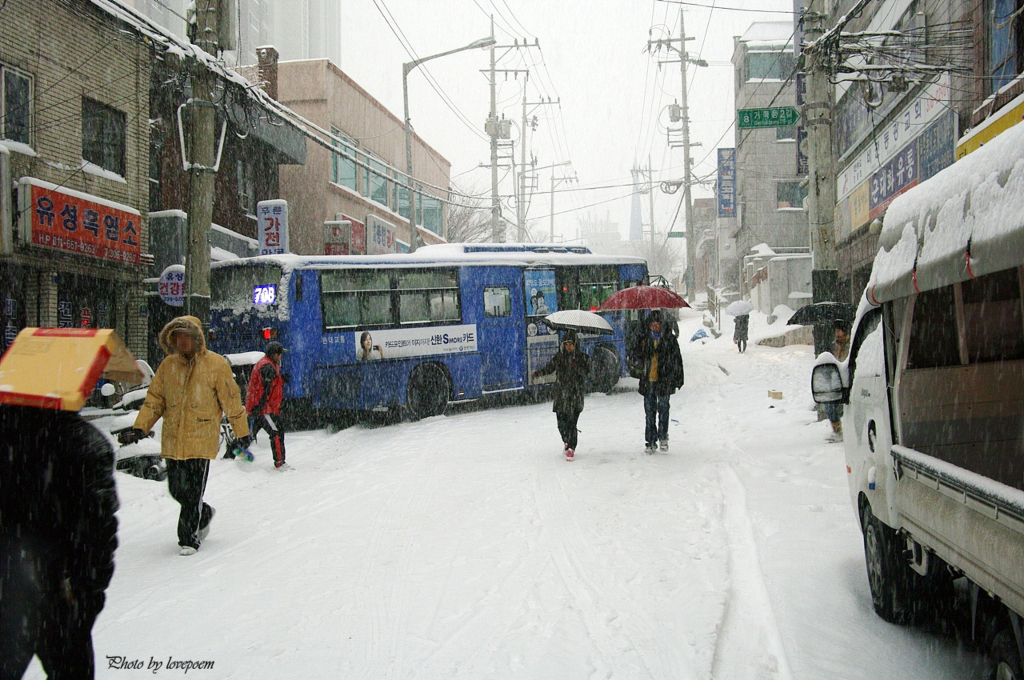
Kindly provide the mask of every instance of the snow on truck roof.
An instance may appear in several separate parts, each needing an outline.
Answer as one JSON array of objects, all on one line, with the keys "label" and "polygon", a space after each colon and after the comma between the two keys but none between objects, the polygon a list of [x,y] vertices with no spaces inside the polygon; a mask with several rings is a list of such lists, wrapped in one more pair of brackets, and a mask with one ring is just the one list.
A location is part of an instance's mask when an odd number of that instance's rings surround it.
[{"label": "snow on truck roof", "polygon": [[894,200],[886,212],[877,253],[865,296],[874,305],[1024,264],[1024,123],[1008,129],[990,142]]},{"label": "snow on truck roof", "polygon": [[646,265],[646,261],[641,257],[600,255],[591,253],[587,248],[544,245],[500,244],[444,244],[423,247],[410,254],[354,255],[320,256],[282,255],[268,255],[210,264],[214,270],[232,266],[248,266],[260,264],[276,264],[287,270],[296,269],[319,269],[343,266],[353,268],[367,268],[387,266],[400,267],[414,267],[430,265],[477,266],[518,264],[524,266],[553,265]]}]

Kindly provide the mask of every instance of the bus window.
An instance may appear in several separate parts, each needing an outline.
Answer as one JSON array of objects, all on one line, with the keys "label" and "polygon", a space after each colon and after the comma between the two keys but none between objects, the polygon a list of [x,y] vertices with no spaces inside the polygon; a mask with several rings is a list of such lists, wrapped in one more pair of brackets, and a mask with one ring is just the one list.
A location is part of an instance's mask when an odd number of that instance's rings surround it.
[{"label": "bus window", "polygon": [[213,269],[211,273],[211,309],[219,310],[247,309],[254,306],[257,288],[262,291],[263,299],[269,299],[270,293],[268,286],[273,286],[273,296],[275,300],[281,283],[282,271],[280,266],[269,264]]},{"label": "bus window", "polygon": [[453,269],[414,270],[397,270],[396,275],[399,294],[399,320],[402,325],[425,323],[457,323],[461,321],[461,314],[459,300],[459,287],[457,271]]},{"label": "bus window", "polygon": [[484,287],[484,306],[486,318],[500,318],[509,317],[511,313],[511,295],[509,287]]},{"label": "bus window", "polygon": [[329,270],[321,273],[321,299],[324,329],[338,329],[350,327],[379,326],[391,325],[393,321],[390,285],[388,273],[375,270],[351,269],[347,270]]},{"label": "bus window", "polygon": [[619,275],[618,268],[614,266],[588,266],[580,269],[579,295],[580,301],[580,308],[586,310],[595,310],[609,297],[619,290]]}]

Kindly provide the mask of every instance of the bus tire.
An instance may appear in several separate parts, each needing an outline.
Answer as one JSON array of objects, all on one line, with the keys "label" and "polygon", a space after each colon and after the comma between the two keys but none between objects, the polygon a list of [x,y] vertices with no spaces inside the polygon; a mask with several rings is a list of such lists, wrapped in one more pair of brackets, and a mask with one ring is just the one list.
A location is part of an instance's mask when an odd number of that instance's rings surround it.
[{"label": "bus tire", "polygon": [[406,407],[415,420],[443,414],[449,401],[450,391],[450,382],[444,370],[436,364],[422,364],[415,369],[409,379],[406,398]]},{"label": "bus tire", "polygon": [[863,510],[864,544],[867,571],[873,606],[878,616],[889,623],[904,625],[911,622],[914,609],[912,601],[915,595],[914,580],[915,575],[903,557],[898,533],[874,517],[869,506],[865,505]]},{"label": "bus tire", "polygon": [[598,346],[592,352],[592,383],[595,391],[608,393],[616,386],[621,374],[621,370],[618,353],[614,349],[604,346]]}]

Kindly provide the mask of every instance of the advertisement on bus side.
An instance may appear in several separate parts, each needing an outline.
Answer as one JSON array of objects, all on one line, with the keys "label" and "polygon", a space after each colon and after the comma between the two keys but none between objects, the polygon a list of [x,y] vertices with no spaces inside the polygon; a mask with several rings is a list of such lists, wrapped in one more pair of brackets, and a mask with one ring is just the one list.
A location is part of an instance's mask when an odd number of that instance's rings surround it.
[{"label": "advertisement on bus side", "polygon": [[367,361],[435,355],[458,354],[477,351],[478,332],[475,325],[457,325],[452,326],[405,329],[385,329],[369,331],[357,331],[352,333],[357,361]]}]

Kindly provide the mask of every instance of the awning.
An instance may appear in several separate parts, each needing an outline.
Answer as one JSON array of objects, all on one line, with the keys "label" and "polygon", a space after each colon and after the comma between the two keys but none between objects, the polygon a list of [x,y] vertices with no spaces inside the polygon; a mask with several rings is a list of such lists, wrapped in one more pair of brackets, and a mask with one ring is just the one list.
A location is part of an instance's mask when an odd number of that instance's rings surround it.
[{"label": "awning", "polygon": [[894,200],[886,213],[867,293],[868,300],[875,304],[960,282],[1020,265],[1024,256],[1024,124],[1006,131],[981,148]]}]

